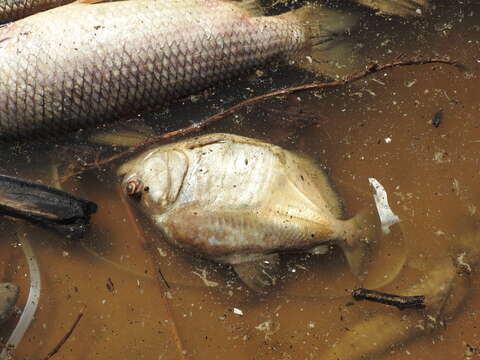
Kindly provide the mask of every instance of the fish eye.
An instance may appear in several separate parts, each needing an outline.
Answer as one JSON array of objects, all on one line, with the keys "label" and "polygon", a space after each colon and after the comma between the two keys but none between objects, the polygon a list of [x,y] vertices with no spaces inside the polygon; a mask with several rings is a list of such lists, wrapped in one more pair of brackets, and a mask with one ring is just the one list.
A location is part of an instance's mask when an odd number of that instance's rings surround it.
[{"label": "fish eye", "polygon": [[129,180],[126,184],[125,190],[127,195],[132,196],[138,196],[140,195],[142,191],[142,186],[143,188],[141,181],[137,179],[131,179],[133,180]]}]

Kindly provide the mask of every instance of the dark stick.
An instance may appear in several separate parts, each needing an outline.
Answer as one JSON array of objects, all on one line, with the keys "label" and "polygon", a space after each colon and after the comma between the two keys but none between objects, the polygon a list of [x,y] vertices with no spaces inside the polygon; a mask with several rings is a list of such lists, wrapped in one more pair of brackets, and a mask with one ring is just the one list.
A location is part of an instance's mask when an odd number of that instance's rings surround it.
[{"label": "dark stick", "polygon": [[158,271],[159,275],[164,283],[164,284],[168,290],[169,288],[170,290],[170,286],[168,282],[164,276],[162,272],[160,267],[158,267]]},{"label": "dark stick", "polygon": [[64,344],[69,338],[70,337],[80,321],[84,314],[83,309],[78,315],[76,319],[73,324],[69,330],[63,337],[60,341],[54,348],[53,350],[48,353],[46,357],[43,358],[43,360],[47,360],[54,356],[61,348]]},{"label": "dark stick", "polygon": [[318,82],[282,89],[254,97],[239,103],[221,112],[216,114],[197,124],[154,137],[138,145],[130,147],[129,149],[104,159],[83,165],[83,169],[76,173],[76,175],[91,168],[97,168],[118,159],[145,149],[158,142],[176,137],[198,132],[208,126],[240,110],[253,104],[277,97],[308,90],[316,90],[336,87],[355,82],[363,78],[375,73],[397,67],[419,65],[439,63],[460,67],[461,66],[458,62],[440,58],[432,58],[428,59],[421,59],[399,60],[384,64],[370,64],[365,71],[358,72],[338,80],[327,82]]},{"label": "dark stick", "polygon": [[394,306],[401,310],[409,308],[425,308],[425,296],[403,296],[385,293],[373,290],[369,290],[364,288],[357,288],[352,291],[352,295],[354,299],[358,301],[365,300],[381,303],[382,304]]}]

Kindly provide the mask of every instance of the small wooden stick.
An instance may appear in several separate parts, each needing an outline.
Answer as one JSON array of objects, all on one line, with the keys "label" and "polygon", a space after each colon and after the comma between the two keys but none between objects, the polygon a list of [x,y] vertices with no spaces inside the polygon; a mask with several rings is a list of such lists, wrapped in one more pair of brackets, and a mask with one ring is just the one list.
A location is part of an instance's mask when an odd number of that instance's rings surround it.
[{"label": "small wooden stick", "polygon": [[53,349],[53,350],[48,353],[43,359],[43,360],[47,360],[54,356],[61,348],[69,338],[72,334],[80,321],[84,314],[84,309],[82,309],[82,310],[78,315],[76,319],[69,330],[62,338],[59,342]]},{"label": "small wooden stick", "polygon": [[401,310],[409,308],[425,308],[425,296],[403,296],[385,293],[373,290],[362,288],[357,288],[352,291],[352,295],[356,301],[366,300],[383,304],[394,306]]},{"label": "small wooden stick", "polygon": [[[161,288],[161,297],[168,318],[168,322],[170,326],[172,335],[179,354],[179,360],[188,360],[187,353],[184,346],[176,325],[173,311],[168,298],[167,294],[170,289],[170,286],[163,275],[160,268],[160,262],[154,254],[157,264],[153,263],[153,267],[158,269],[157,278]],[[138,222],[127,199],[124,195],[120,187],[119,192],[120,199],[126,210],[128,219],[134,226],[139,241],[144,249],[148,248],[150,247],[145,238],[145,234]],[[149,261],[154,262],[154,260],[149,256]]]}]

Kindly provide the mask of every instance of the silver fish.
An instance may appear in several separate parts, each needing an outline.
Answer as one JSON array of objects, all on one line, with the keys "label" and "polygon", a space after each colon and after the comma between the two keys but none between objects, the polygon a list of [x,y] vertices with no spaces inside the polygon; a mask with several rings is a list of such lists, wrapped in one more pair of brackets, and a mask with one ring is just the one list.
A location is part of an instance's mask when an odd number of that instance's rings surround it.
[{"label": "silver fish", "polygon": [[215,0],[126,0],[116,2],[93,4],[74,3],[39,13],[0,28],[0,139],[15,139],[56,134],[128,117],[163,105],[274,60],[294,61],[308,68],[325,65],[320,61],[314,62],[311,58],[325,60],[333,53],[332,41],[352,27],[355,21],[352,17],[318,6],[308,6],[282,15],[270,17],[257,16],[255,10],[239,7],[236,2]]},{"label": "silver fish", "polygon": [[[76,0],[0,0],[0,24],[11,22],[37,13],[63,5],[74,2]],[[428,0],[353,0],[363,5],[371,8],[382,14],[388,14],[402,16],[421,15],[423,10],[429,7]],[[278,0],[274,3],[283,2],[289,2],[286,0]]]},{"label": "silver fish", "polygon": [[227,134],[211,134],[185,141],[155,148],[124,164],[118,171],[123,177],[122,186],[124,190],[165,234],[166,239],[175,245],[215,261],[232,265],[242,280],[252,289],[262,291],[275,283],[279,260],[278,253],[288,251],[325,251],[329,244],[336,244],[342,248],[353,272],[361,276],[365,253],[379,226],[368,219],[374,216],[364,212],[348,220],[343,220],[340,202],[324,173],[312,160],[274,145],[248,138]]},{"label": "silver fish", "polygon": [[75,0],[0,0],[0,24],[2,24],[20,19],[39,12],[69,3],[73,2]]},{"label": "silver fish", "polygon": [[0,323],[1,323],[8,319],[12,313],[15,307],[15,305],[18,299],[19,293],[19,288],[17,285],[10,283],[0,283]]}]

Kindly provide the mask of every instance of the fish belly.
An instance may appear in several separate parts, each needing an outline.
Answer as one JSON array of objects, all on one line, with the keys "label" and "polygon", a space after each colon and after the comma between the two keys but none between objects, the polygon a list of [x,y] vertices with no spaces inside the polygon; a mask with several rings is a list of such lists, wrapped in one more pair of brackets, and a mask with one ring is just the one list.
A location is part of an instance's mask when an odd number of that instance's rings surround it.
[{"label": "fish belly", "polygon": [[309,249],[325,241],[332,240],[334,235],[332,224],[328,220],[316,222],[291,216],[287,213],[265,209],[231,209],[225,208],[209,209],[194,204],[174,209],[165,214],[154,217],[154,221],[165,233],[168,240],[176,245],[220,262],[230,263],[240,255],[265,254],[284,251]]},{"label": "fish belly", "polygon": [[40,134],[49,135],[94,125],[133,115],[162,105],[174,99],[183,97],[269,61],[295,53],[302,47],[304,36],[299,26],[281,18],[263,17],[251,17],[242,10],[227,2],[207,1],[176,1],[128,0],[119,2],[96,4],[70,4],[25,18],[0,29],[0,137],[4,139],[19,139]]}]

